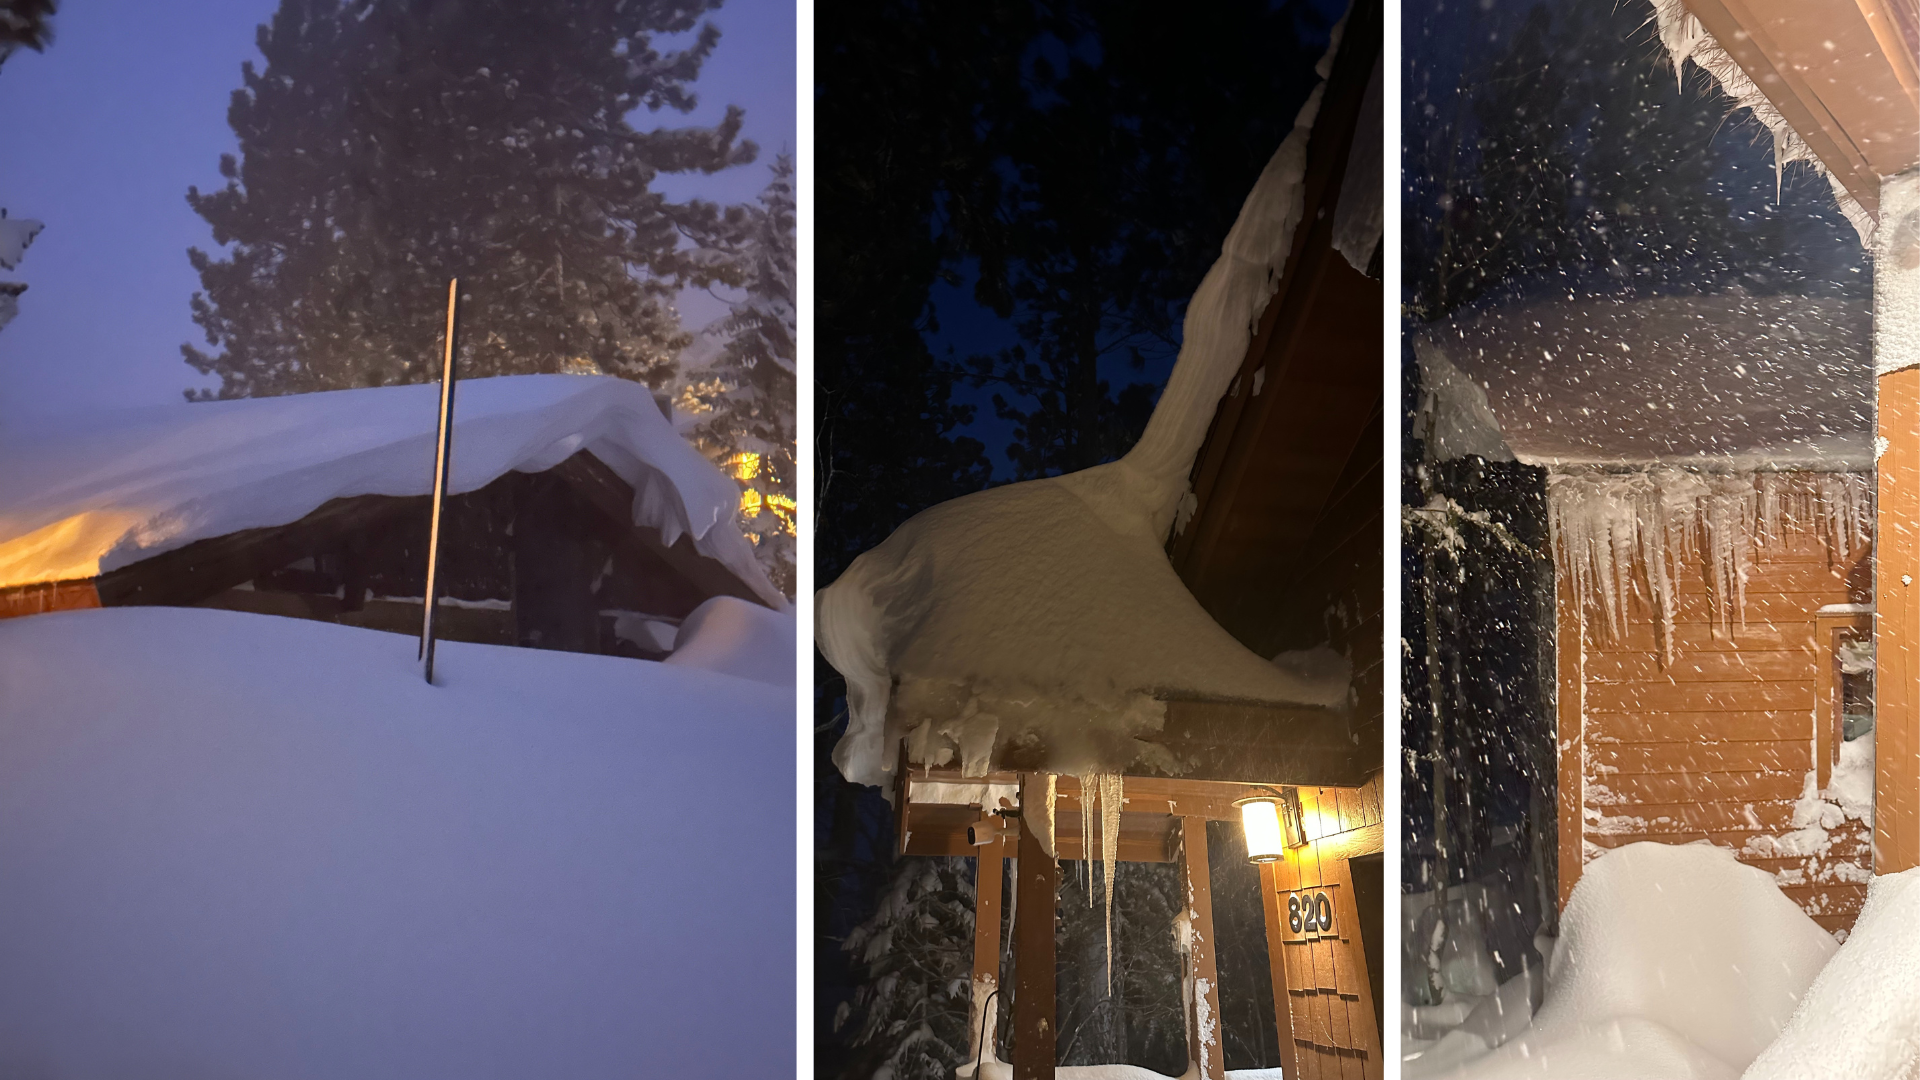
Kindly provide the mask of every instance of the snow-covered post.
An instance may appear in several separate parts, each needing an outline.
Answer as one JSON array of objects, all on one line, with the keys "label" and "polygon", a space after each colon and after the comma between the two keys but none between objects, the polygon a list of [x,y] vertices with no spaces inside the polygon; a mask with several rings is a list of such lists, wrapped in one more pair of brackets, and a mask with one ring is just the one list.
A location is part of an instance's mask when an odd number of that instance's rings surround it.
[{"label": "snow-covered post", "polygon": [[1058,864],[1049,850],[1051,825],[1046,817],[1049,776],[1024,772],[1020,778],[1021,822],[1018,841],[1016,903],[1020,915],[1015,924],[1014,999],[1015,1039],[1012,1050],[1014,1080],[1051,1080],[1055,1075],[1057,1044],[1055,983]]},{"label": "snow-covered post", "polygon": [[1186,995],[1191,1012],[1188,1024],[1190,1061],[1198,1065],[1198,1075],[1206,1080],[1224,1080],[1218,983],[1212,914],[1210,874],[1205,817],[1180,817],[1180,876],[1183,902],[1182,915],[1186,919],[1189,962],[1187,968],[1189,989]]},{"label": "snow-covered post", "polygon": [[973,1074],[978,1075],[978,1065],[995,1055],[998,999],[994,996],[999,984],[1000,936],[1005,845],[999,817],[988,810],[979,827],[993,838],[978,848],[976,882],[975,943],[971,986],[972,996],[971,1019],[969,1027],[969,1050],[975,1052]]},{"label": "snow-covered post", "polygon": [[1882,180],[1879,224],[1874,236],[1874,354],[1877,389],[1877,498],[1875,542],[1876,660],[1875,696],[1876,758],[1873,871],[1881,875],[1920,866],[1920,654],[1920,501],[1920,169]]}]

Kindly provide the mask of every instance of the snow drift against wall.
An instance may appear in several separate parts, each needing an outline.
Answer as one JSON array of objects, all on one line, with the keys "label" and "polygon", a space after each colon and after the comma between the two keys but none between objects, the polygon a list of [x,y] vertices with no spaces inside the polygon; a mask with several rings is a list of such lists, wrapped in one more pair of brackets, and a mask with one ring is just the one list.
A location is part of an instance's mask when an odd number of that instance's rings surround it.
[{"label": "snow drift against wall", "polygon": [[[890,750],[905,735],[914,762],[960,765],[969,775],[984,771],[996,744],[1038,738],[1051,750],[1050,768],[1063,773],[1113,772],[1162,750],[1134,738],[1160,727],[1165,696],[1332,706],[1346,697],[1275,668],[1240,645],[1201,608],[1174,571],[1162,547],[1183,507],[1191,513],[1188,476],[1218,405],[1247,352],[1261,315],[1278,284],[1301,212],[1308,143],[1325,82],[1313,90],[1290,132],[1268,163],[1189,306],[1179,360],[1139,443],[1120,460],[1071,474],[988,489],[932,507],[906,522],[818,595],[816,639],[824,655],[847,680],[849,724],[833,758],[848,781],[885,787],[894,765]],[[1341,32],[1338,26],[1318,74],[1328,77]]]},{"label": "snow drift against wall", "polygon": [[1865,551],[1872,536],[1874,481],[1871,473],[1742,472],[1716,475],[1668,466],[1620,472],[1595,469],[1557,470],[1549,474],[1548,487],[1553,547],[1558,573],[1572,585],[1573,594],[1599,615],[1598,625],[1613,641],[1625,637],[1629,599],[1637,592],[1657,616],[1665,659],[1673,659],[1673,622],[1678,608],[1674,590],[1682,559],[1700,563],[1711,591],[1714,614],[1722,632],[1730,634],[1745,626],[1745,586],[1757,549],[1790,531],[1812,530],[1822,537],[1836,563],[1844,564]]},{"label": "snow drift against wall", "polygon": [[[52,580],[84,579],[205,538],[296,521],[332,499],[362,495],[419,496],[431,493],[438,387],[420,384],[138,409],[0,433],[0,587]],[[458,384],[451,494],[477,490],[510,471],[539,472],[586,449],[635,488],[634,523],[657,529],[667,545],[688,534],[700,552],[724,564],[777,611],[787,608],[732,521],[739,488],[676,434],[645,386],[612,377],[533,375],[470,380]]]},{"label": "snow drift against wall", "polygon": [[[1639,842],[1609,852],[1586,866],[1563,914],[1543,1004],[1531,1023],[1497,1048],[1454,1045],[1447,1065],[1408,1063],[1408,1077],[1469,1080],[1734,1080],[1780,1033],[1837,947],[1831,937],[1779,890],[1770,873],[1738,863],[1730,853],[1709,844],[1669,845]],[[1455,1040],[1478,1038],[1456,1032]]]},{"label": "snow drift against wall", "polygon": [[0,1073],[9,1077],[278,1077],[286,1080],[791,1075],[793,1068],[793,853],[789,821],[794,801],[792,689],[684,667],[594,655],[441,642],[435,687],[423,683],[410,638],[318,622],[204,609],[115,608],[0,621]]}]

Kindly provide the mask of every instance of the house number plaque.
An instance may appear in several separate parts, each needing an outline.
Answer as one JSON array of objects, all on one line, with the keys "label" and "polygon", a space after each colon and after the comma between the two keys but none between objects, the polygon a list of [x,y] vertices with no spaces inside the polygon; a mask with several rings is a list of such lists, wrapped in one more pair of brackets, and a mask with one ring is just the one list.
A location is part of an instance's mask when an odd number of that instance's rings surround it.
[{"label": "house number plaque", "polygon": [[1315,890],[1308,892],[1290,893],[1287,898],[1287,917],[1289,930],[1296,934],[1323,934],[1329,932],[1333,925],[1333,901],[1326,891]]}]

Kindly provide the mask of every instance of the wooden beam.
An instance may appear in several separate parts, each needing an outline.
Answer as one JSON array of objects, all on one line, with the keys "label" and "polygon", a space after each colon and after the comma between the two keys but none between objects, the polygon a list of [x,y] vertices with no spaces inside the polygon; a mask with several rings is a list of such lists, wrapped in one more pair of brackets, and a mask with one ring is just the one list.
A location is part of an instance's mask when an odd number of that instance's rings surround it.
[{"label": "wooden beam", "polygon": [[[1005,840],[996,839],[991,843],[979,848],[976,867],[976,897],[974,951],[972,971],[972,1008],[969,1032],[969,1053],[978,1051],[981,1061],[996,1051],[998,998],[989,1006],[988,1000],[998,988],[1000,967],[1000,941]],[[1000,819],[990,813],[981,818],[981,825],[998,831]]]},{"label": "wooden beam", "polygon": [[1189,999],[1193,1011],[1188,1025],[1190,1060],[1198,1064],[1200,1076],[1208,1080],[1225,1080],[1221,1017],[1205,817],[1180,818],[1181,877],[1191,938],[1190,985]]},{"label": "wooden beam", "polygon": [[1013,976],[1015,980],[1013,1067],[1013,1080],[1054,1080],[1057,1057],[1057,1036],[1055,986],[1055,945],[1058,879],[1058,866],[1035,831],[1045,799],[1046,777],[1040,774],[1028,774],[1021,777],[1021,826],[1019,832],[1016,890],[1015,957]]}]

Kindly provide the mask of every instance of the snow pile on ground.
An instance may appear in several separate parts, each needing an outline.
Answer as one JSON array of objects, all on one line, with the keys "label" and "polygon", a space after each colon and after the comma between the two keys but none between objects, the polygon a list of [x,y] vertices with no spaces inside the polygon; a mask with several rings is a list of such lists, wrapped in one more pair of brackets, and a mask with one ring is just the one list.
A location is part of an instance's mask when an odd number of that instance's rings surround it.
[{"label": "snow pile on ground", "polygon": [[305,620],[196,609],[124,608],[51,614],[0,622],[0,1076],[68,1077],[472,1078],[791,1075],[794,1065],[792,800],[792,689],[682,667],[602,656],[440,642],[434,687],[422,682],[410,638]]},{"label": "snow pile on ground", "polygon": [[796,685],[797,634],[795,617],[791,611],[779,612],[732,597],[720,596],[706,600],[681,622],[671,656],[664,663],[679,666],[689,666],[769,683],[791,689]]},{"label": "snow pile on ground", "polygon": [[1780,1038],[1767,1048],[1744,1074],[1746,1080],[1912,1080],[1920,1075],[1920,868],[1875,878],[1869,886],[1868,899],[1848,939],[1814,981]]},{"label": "snow pile on ground", "polygon": [[[1271,158],[1187,310],[1181,354],[1140,442],[1121,460],[1063,476],[991,488],[930,508],[906,522],[817,596],[816,639],[824,655],[847,680],[850,719],[833,759],[847,780],[885,787],[895,763],[890,748],[909,732],[916,763],[958,763],[969,775],[983,773],[996,745],[1032,739],[1047,748],[1049,772],[1118,772],[1144,758],[1177,772],[1163,749],[1136,739],[1161,727],[1166,696],[1323,706],[1342,700],[1274,668],[1233,639],[1196,602],[1169,563],[1162,545],[1193,508],[1188,476],[1213,416],[1245,356],[1262,311],[1277,287],[1302,210],[1307,146],[1325,84],[1314,89],[1286,139]],[[1338,27],[1318,73],[1325,80],[1340,36]]]},{"label": "snow pile on ground", "polygon": [[[0,576],[0,586],[88,578],[204,538],[296,521],[332,499],[360,495],[417,496],[431,493],[438,404],[438,385],[420,384],[140,409],[0,431]],[[787,607],[733,522],[739,487],[676,434],[645,386],[612,377],[541,375],[478,379],[459,383],[450,492],[458,494],[483,487],[509,471],[541,472],[586,449],[635,487],[634,523],[658,529],[665,544],[690,534],[697,549],[725,565],[777,610]]]},{"label": "snow pile on ground", "polygon": [[[1752,858],[1806,857],[1819,859],[1829,853],[1833,840],[1831,833],[1851,819],[1871,828],[1873,817],[1874,738],[1872,733],[1841,743],[1840,760],[1831,775],[1829,787],[1824,791],[1818,788],[1817,773],[1811,769],[1805,774],[1802,794],[1795,804],[1791,823],[1793,830],[1780,836],[1759,835],[1749,839],[1742,852]],[[1814,880],[1839,880],[1865,884],[1871,875],[1869,870],[1850,859],[1813,868]],[[1792,869],[1781,871],[1781,885],[1799,884],[1807,880],[1808,870]]]},{"label": "snow pile on ground", "polygon": [[1564,913],[1542,1007],[1531,1023],[1517,1032],[1489,1027],[1487,1034],[1509,1036],[1495,1048],[1478,1032],[1455,1031],[1404,1065],[1408,1078],[1453,1077],[1474,1080],[1685,1080],[1736,1077],[1780,1034],[1816,975],[1837,949],[1833,939],[1781,892],[1770,874],[1737,862],[1731,853],[1711,845],[1637,843],[1611,851],[1587,865]]}]

